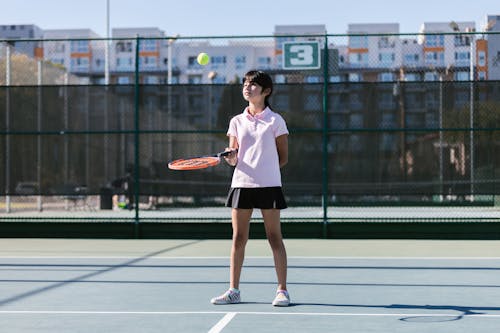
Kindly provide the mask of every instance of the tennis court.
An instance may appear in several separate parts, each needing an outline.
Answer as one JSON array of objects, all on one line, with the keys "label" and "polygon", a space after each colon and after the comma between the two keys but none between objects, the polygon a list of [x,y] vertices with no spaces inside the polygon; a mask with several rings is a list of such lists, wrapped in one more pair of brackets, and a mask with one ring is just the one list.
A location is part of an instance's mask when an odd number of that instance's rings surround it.
[{"label": "tennis court", "polygon": [[275,308],[270,305],[275,289],[275,276],[271,253],[265,240],[249,240],[241,285],[243,304],[224,306],[213,306],[209,299],[227,289],[230,240],[131,240],[3,239],[0,245],[0,266],[2,273],[0,284],[0,324],[5,332],[271,332],[286,330],[292,332],[340,331],[344,332],[491,332],[500,326],[500,286],[498,275],[500,268],[500,241],[318,240],[286,239],[289,258],[289,288],[293,305],[287,308]]}]

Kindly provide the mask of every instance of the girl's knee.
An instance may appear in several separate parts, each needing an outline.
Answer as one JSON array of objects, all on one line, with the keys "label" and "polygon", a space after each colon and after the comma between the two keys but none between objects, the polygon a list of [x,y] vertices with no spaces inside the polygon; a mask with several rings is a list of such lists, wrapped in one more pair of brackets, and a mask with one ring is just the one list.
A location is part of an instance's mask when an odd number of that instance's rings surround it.
[{"label": "girl's knee", "polygon": [[233,245],[237,248],[244,247],[246,244],[248,239],[248,235],[244,233],[234,233],[233,236]]},{"label": "girl's knee", "polygon": [[267,235],[268,241],[271,247],[272,248],[274,249],[279,248],[284,246],[283,243],[282,235],[279,233],[271,233]]}]

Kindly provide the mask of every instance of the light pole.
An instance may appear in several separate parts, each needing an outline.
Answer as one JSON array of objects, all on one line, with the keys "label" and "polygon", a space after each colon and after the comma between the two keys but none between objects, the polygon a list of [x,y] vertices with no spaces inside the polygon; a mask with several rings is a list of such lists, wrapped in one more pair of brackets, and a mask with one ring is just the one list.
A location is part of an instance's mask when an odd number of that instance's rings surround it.
[{"label": "light pole", "polygon": [[[469,96],[470,100],[469,107],[469,138],[470,152],[469,156],[470,168],[470,200],[474,201],[474,135],[474,86],[475,74],[474,70],[475,54],[475,42],[474,33],[475,29],[472,27],[467,27],[464,32],[468,33],[470,46],[469,77]],[[460,28],[456,22],[452,21],[449,25],[453,30],[455,32],[460,32]]]},{"label": "light pole", "polygon": [[168,39],[167,52],[167,87],[168,85],[167,94],[167,113],[168,117],[167,122],[167,154],[171,154],[167,157],[169,158],[173,156],[173,150],[172,135],[171,131],[173,127],[172,124],[173,117],[172,116],[172,88],[173,80],[172,76],[173,66],[172,52],[173,46],[178,36],[177,34],[175,37]]},{"label": "light pole", "polygon": [[110,25],[110,0],[106,0],[106,30],[105,51],[105,81],[105,86],[109,85],[109,74],[110,68],[109,63],[110,59],[109,55],[109,51]]},{"label": "light pole", "polygon": [[443,102],[443,77],[442,73],[439,73],[439,168],[440,172],[439,176],[440,190],[440,201],[443,201],[443,190],[444,192],[443,183],[443,174],[444,170],[443,155]]}]

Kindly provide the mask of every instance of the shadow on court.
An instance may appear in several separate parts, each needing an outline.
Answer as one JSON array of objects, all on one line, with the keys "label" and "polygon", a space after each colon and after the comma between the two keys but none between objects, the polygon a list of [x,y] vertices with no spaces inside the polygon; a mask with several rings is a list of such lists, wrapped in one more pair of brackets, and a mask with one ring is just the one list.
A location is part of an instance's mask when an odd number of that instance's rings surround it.
[{"label": "shadow on court", "polygon": [[[2,306],[39,294],[58,288],[63,287],[68,284],[75,283],[84,282],[84,280],[119,269],[132,266],[137,263],[158,255],[159,255],[198,243],[198,241],[191,242],[168,248],[153,252],[138,258],[130,260],[126,262],[114,265],[55,265],[61,267],[95,267],[104,268],[104,269],[96,271],[66,280],[33,280],[27,280],[23,281],[19,280],[15,281],[11,280],[0,280],[0,282],[45,282],[54,283],[54,284],[26,292],[4,299],[0,300],[0,306]],[[30,265],[32,264],[24,266],[35,267],[39,267],[44,266],[49,267],[54,267],[54,265]],[[14,265],[7,265],[8,266],[13,266],[20,267],[19,263]],[[120,283],[117,281],[108,281],[111,283]],[[1,264],[0,267],[6,267],[5,264]]]}]

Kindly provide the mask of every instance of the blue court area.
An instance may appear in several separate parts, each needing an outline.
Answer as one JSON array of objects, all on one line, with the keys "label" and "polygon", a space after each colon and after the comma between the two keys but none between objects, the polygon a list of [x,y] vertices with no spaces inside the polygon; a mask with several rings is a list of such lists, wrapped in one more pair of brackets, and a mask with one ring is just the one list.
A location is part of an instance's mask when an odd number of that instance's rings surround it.
[{"label": "blue court area", "polygon": [[286,241],[289,258],[289,289],[293,304],[285,309],[271,306],[276,286],[276,280],[272,258],[264,240],[249,240],[240,289],[243,302],[237,305],[217,306],[210,304],[210,298],[223,292],[228,285],[230,242],[225,240],[202,241],[190,240],[89,240],[3,239],[0,248],[0,326],[3,332],[316,332],[495,332],[500,325],[500,241],[290,240]]}]

